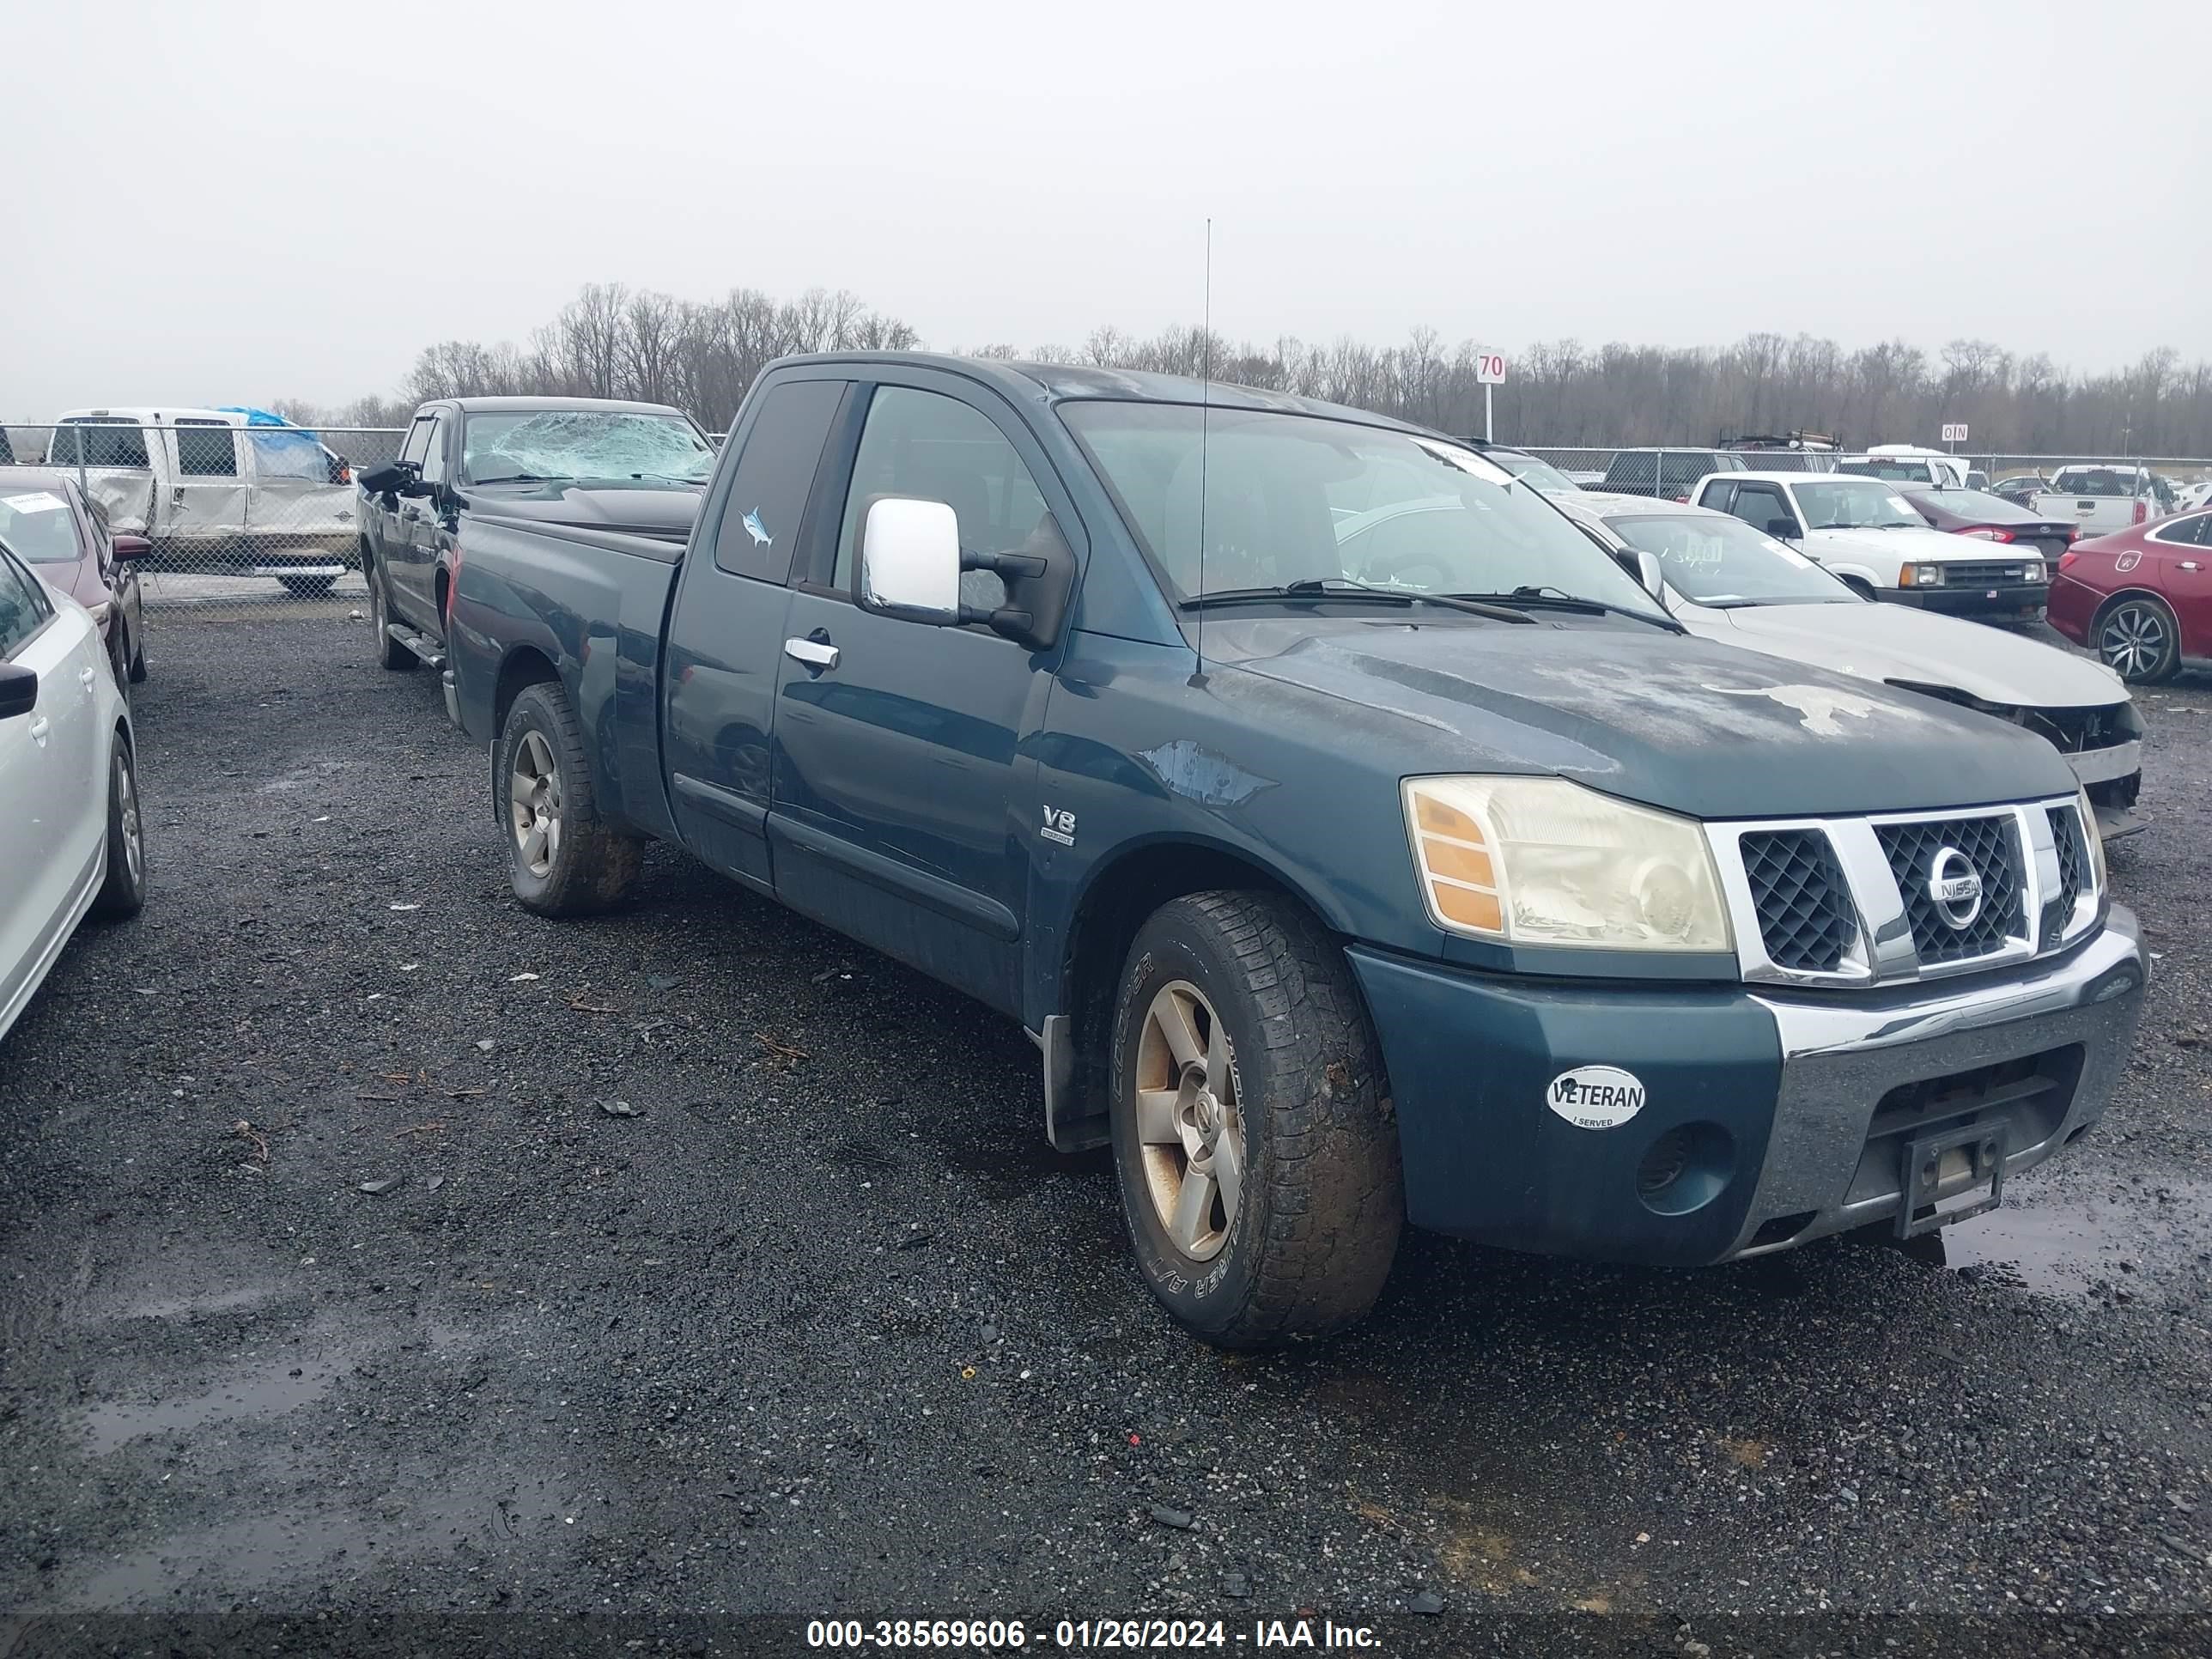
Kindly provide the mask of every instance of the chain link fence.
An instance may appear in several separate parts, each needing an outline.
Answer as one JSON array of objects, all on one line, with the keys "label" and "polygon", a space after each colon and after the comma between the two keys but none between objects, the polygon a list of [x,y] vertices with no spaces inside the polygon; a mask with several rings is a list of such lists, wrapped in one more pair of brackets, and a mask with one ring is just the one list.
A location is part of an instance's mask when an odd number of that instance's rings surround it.
[{"label": "chain link fence", "polygon": [[[2155,483],[2162,482],[2177,498],[2191,485],[2212,482],[2212,458],[2143,456],[2119,457],[2087,453],[2047,454],[2004,454],[1959,450],[1954,458],[1972,471],[1982,473],[1990,486],[2014,478],[2048,479],[2060,467],[2098,466],[2128,473],[2142,469]],[[1600,489],[1620,448],[1524,444],[1511,446],[1545,460],[1585,489]],[[1843,456],[1832,452],[1778,449],[1733,451],[1750,469],[1772,471],[1833,471]],[[1638,453],[1696,458],[1715,453],[1711,447],[1638,446]]]},{"label": "chain link fence", "polygon": [[366,596],[361,569],[358,475],[397,457],[404,428],[301,428],[227,411],[155,420],[115,414],[66,418],[59,424],[0,427],[0,496],[69,480],[104,515],[111,534],[146,538],[152,551],[137,564],[143,601],[148,607],[210,612],[353,607]]}]

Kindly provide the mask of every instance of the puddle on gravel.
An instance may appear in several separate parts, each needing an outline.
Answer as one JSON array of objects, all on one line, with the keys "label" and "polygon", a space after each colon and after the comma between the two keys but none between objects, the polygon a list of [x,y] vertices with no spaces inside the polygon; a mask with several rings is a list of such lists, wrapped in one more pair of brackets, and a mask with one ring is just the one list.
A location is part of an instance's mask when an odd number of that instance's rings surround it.
[{"label": "puddle on gravel", "polygon": [[2212,1212],[2212,1185],[2176,1180],[2112,1198],[2090,1197],[2062,1201],[2008,1202],[1990,1214],[1942,1230],[1942,1264],[1951,1268],[1982,1267],[1997,1280],[2042,1294],[2080,1298],[2104,1287],[2146,1293],[2176,1269],[2196,1273],[2199,1226]]},{"label": "puddle on gravel", "polygon": [[247,1286],[198,1295],[157,1297],[125,1306],[118,1310],[114,1317],[121,1319],[173,1319],[248,1307],[267,1300],[279,1293],[276,1286],[272,1285]]},{"label": "puddle on gravel", "polygon": [[112,1401],[92,1407],[87,1419],[91,1454],[99,1456],[137,1439],[241,1419],[277,1417],[319,1399],[350,1367],[337,1361],[308,1359],[295,1364],[285,1356],[234,1372],[224,1382],[188,1395],[155,1401]]}]

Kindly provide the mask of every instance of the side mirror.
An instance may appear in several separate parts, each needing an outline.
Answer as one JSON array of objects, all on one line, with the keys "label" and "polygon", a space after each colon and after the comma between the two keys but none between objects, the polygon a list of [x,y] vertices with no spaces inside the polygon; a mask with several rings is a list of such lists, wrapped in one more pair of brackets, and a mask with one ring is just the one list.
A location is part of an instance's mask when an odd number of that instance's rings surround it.
[{"label": "side mirror", "polygon": [[1768,520],[1765,526],[1766,533],[1778,539],[1795,541],[1800,538],[1801,532],[1796,520],[1784,517],[1778,517]]},{"label": "side mirror", "polygon": [[360,484],[364,490],[372,495],[412,495],[419,492],[420,467],[416,463],[396,460],[360,476]]},{"label": "side mirror", "polygon": [[112,537],[111,543],[113,557],[119,562],[143,560],[151,555],[154,547],[148,538],[133,534],[118,534]]},{"label": "side mirror", "polygon": [[35,670],[18,665],[0,665],[0,720],[30,713],[36,708],[40,686],[39,676]]},{"label": "side mirror", "polygon": [[953,507],[945,502],[900,497],[879,497],[870,505],[865,520],[860,552],[861,603],[866,608],[908,620],[938,625],[953,625],[960,621],[961,555],[957,518]]},{"label": "side mirror", "polygon": [[1663,605],[1665,599],[1665,580],[1662,562],[1657,556],[1647,550],[1638,549],[1635,554],[1637,577],[1640,584],[1650,595]]}]

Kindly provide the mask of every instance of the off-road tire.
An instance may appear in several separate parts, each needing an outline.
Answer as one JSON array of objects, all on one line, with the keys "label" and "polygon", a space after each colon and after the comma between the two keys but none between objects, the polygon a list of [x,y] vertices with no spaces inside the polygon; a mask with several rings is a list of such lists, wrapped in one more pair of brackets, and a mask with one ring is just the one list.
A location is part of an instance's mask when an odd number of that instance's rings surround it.
[{"label": "off-road tire", "polygon": [[[633,886],[642,862],[643,841],[610,828],[599,814],[593,794],[591,772],[580,732],[565,695],[557,684],[543,683],[526,687],[511,706],[501,730],[495,786],[513,890],[524,908],[550,917],[592,914],[621,902]],[[517,756],[532,732],[541,735],[558,771],[561,833],[543,875],[526,863],[513,819],[513,787]]]},{"label": "off-road tire", "polygon": [[405,646],[392,638],[387,631],[390,617],[382,574],[373,558],[364,556],[363,570],[369,599],[368,614],[373,634],[372,652],[374,658],[385,670],[411,671],[420,666],[420,659]]},{"label": "off-road tire", "polygon": [[[2170,606],[2157,597],[2136,592],[2105,606],[2097,616],[2090,635],[2092,649],[2130,684],[2158,685],[2173,678],[2181,666],[2180,637],[2178,620]],[[2121,622],[2124,613],[2137,613],[2161,633],[2164,647],[2152,663],[2137,672],[2129,672],[2112,660],[2106,648],[2106,632]]]},{"label": "off-road tire", "polygon": [[[1340,944],[1298,904],[1272,893],[1229,890],[1193,894],[1163,905],[1139,930],[1124,967],[1113,1021],[1111,1128],[1124,1210],[1142,1278],[1174,1318],[1200,1340],[1226,1349],[1259,1349],[1328,1335],[1363,1318],[1379,1295],[1391,1267],[1405,1212],[1400,1148],[1379,1048]],[[1172,1242],[1146,1182],[1136,1125],[1135,1069],[1142,1027],[1157,994],[1180,980],[1198,988],[1229,1037],[1245,1156],[1241,1200],[1217,1255],[1195,1261]]]},{"label": "off-road tire", "polygon": [[146,884],[143,823],[136,784],[135,759],[128,744],[118,733],[114,740],[109,769],[110,785],[106,818],[106,872],[105,880],[91,907],[91,915],[104,921],[125,920],[138,914],[144,903]]}]

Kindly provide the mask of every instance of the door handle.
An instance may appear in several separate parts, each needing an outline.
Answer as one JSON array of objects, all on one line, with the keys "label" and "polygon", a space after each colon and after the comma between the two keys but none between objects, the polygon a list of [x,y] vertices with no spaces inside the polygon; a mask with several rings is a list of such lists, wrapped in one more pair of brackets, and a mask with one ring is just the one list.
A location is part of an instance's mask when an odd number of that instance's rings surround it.
[{"label": "door handle", "polygon": [[51,724],[48,716],[41,714],[33,717],[28,726],[28,732],[34,743],[42,748],[46,745],[51,730]]},{"label": "door handle", "polygon": [[811,668],[824,670],[832,669],[837,665],[840,656],[839,649],[826,641],[810,638],[792,638],[787,640],[783,647],[786,656]]},{"label": "door handle", "polygon": [[2191,571],[2197,571],[2201,568],[2198,561],[2184,561],[2179,563],[2179,568],[2183,570]]}]

